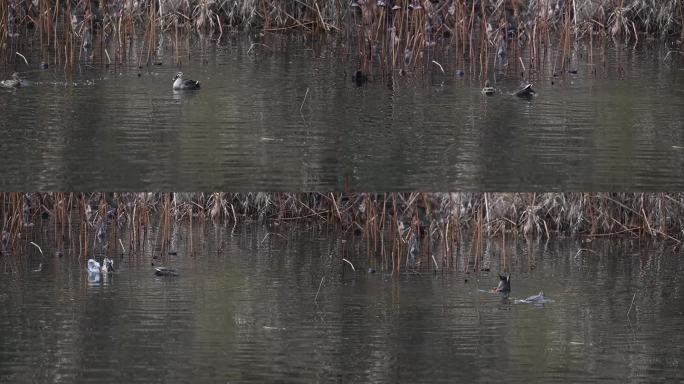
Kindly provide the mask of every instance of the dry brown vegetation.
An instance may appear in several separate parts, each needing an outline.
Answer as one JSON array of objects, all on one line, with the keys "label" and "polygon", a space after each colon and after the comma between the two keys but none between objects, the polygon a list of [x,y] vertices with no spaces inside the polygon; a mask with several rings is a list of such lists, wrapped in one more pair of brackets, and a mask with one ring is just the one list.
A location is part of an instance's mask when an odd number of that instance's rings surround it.
[{"label": "dry brown vegetation", "polygon": [[[271,225],[288,222],[302,222],[328,225],[343,231],[352,231],[366,239],[369,251],[382,258],[384,264],[397,271],[419,254],[430,254],[435,265],[449,267],[451,247],[467,242],[473,248],[473,255],[481,254],[484,239],[492,237],[530,236],[536,238],[550,238],[568,236],[587,238],[609,236],[624,236],[665,241],[678,246],[684,237],[684,193],[654,193],[337,193],[218,193],[0,193],[0,217],[2,221],[2,254],[12,254],[28,246],[28,234],[36,224],[53,232],[59,248],[79,249],[87,257],[101,247],[128,249],[133,254],[139,249],[154,227],[157,248],[164,254],[173,222],[185,222],[191,227],[213,221],[219,225],[233,226],[241,222],[256,221]],[[437,255],[430,249],[438,249],[444,256]]]},{"label": "dry brown vegetation", "polygon": [[648,37],[682,39],[684,19],[682,0],[362,0],[114,0],[7,0],[0,3],[0,44],[7,60],[19,60],[10,49],[18,36],[38,41],[47,61],[58,63],[72,63],[91,54],[98,46],[107,63],[121,62],[130,55],[130,37],[142,37],[148,42],[138,56],[147,56],[148,64],[153,55],[158,33],[164,32],[178,34],[194,31],[218,35],[233,31],[250,29],[271,32],[298,30],[310,33],[345,34],[356,39],[359,54],[367,59],[377,59],[388,68],[408,68],[424,59],[425,50],[435,46],[452,48],[470,58],[479,58],[485,66],[490,53],[496,53],[496,60],[506,63],[507,52],[514,61],[518,58],[516,50],[523,46],[531,48],[528,66],[534,67],[540,53],[556,41],[564,59],[576,40],[613,38],[635,41]]}]

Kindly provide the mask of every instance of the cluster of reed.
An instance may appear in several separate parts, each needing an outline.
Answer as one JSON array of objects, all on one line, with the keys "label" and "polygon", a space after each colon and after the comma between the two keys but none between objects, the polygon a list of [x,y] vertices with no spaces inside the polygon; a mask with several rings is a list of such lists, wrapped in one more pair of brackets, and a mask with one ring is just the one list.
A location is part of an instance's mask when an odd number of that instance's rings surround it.
[{"label": "cluster of reed", "polygon": [[[301,0],[290,2],[246,0],[235,1],[223,0],[195,0],[189,1],[167,0],[52,0],[8,0],[0,2],[0,45],[5,61],[16,60],[14,53],[28,40],[39,43],[44,62],[55,64],[74,64],[77,60],[98,58],[106,64],[123,63],[127,57],[137,56],[139,65],[150,62],[157,44],[159,32],[172,32],[177,36],[192,31],[222,35],[225,27],[232,29],[255,27],[271,31],[299,28],[310,30],[337,30],[332,20],[342,20],[345,7],[335,1],[320,2],[313,0]],[[142,46],[135,48],[136,39],[144,41]]]},{"label": "cluster of reed", "polygon": [[[142,21],[145,17],[145,12],[154,10],[155,1],[150,2],[148,9],[142,9],[139,1],[72,0],[60,1],[40,1],[8,0],[0,4],[0,46],[5,54],[5,61],[16,60],[14,53],[27,49],[34,49],[36,45],[40,47],[41,57],[45,64],[62,65],[71,65],[84,59],[92,60],[96,52],[100,54],[99,58],[107,64],[123,62],[130,53],[132,38],[140,36],[146,29]],[[149,45],[148,52],[152,49]]]},{"label": "cluster of reed", "polygon": [[[573,42],[578,39],[611,36],[637,40],[643,35],[665,37],[684,33],[684,6],[680,0],[529,0],[305,0],[289,1],[267,0],[52,0],[7,0],[0,3],[0,48],[17,48],[14,35],[39,40],[46,61],[57,63],[72,63],[83,56],[90,57],[99,51],[99,58],[106,63],[121,62],[133,52],[141,62],[153,55],[160,31],[179,33],[193,30],[214,34],[223,34],[224,29],[250,28],[267,31],[301,30],[314,33],[345,31],[358,42],[357,47],[363,63],[381,62],[383,69],[410,69],[420,63],[429,63],[430,48],[438,44],[472,59],[479,57],[483,72],[489,72],[489,58],[494,56],[493,65],[507,65],[507,54],[516,62],[519,57],[516,51],[521,45],[530,46],[528,65],[532,72],[539,61],[539,54],[551,45],[552,38],[560,37],[558,47],[563,59],[567,58]],[[144,37],[145,44],[137,49],[133,47],[131,37]],[[15,56],[12,50],[4,49],[6,60]]]},{"label": "cluster of reed", "polygon": [[[482,245],[485,238],[525,235],[534,237],[581,236],[626,236],[663,239],[678,244],[684,239],[684,194],[652,193],[296,193],[31,193],[1,193],[0,198],[0,216],[2,220],[2,254],[9,254],[26,247],[27,237],[35,223],[52,231],[58,248],[80,249],[86,257],[115,248],[134,253],[142,249],[153,230],[156,247],[163,255],[171,239],[170,232],[173,222],[186,222],[190,225],[204,225],[210,221],[233,225],[243,221],[258,221],[276,224],[287,222],[305,222],[329,225],[364,236],[369,252],[381,256],[384,264],[398,272],[402,265],[414,265],[419,255],[428,255],[429,263],[449,267],[453,245],[466,242],[473,246]],[[435,256],[434,249],[440,249],[444,257]],[[124,231],[128,240],[126,245],[121,241]],[[73,244],[58,244],[68,238]]]},{"label": "cluster of reed", "polygon": [[554,73],[566,71],[575,43],[584,39],[593,47],[594,40],[603,41],[612,38],[638,41],[641,36],[668,38],[675,37],[684,38],[684,4],[676,0],[651,1],[641,0],[571,0],[500,0],[482,1],[460,0],[352,0],[352,26],[350,30],[357,39],[358,56],[362,59],[359,64],[363,71],[373,71],[373,63],[380,63],[380,70],[395,69],[406,71],[435,64],[444,72],[443,66],[433,59],[445,50],[436,50],[431,47],[443,47],[454,50],[458,59],[457,69],[469,64],[472,72],[486,77],[493,72],[507,71],[511,63],[517,72],[518,61],[522,66],[522,76],[530,80],[542,70],[541,65],[552,55]]}]

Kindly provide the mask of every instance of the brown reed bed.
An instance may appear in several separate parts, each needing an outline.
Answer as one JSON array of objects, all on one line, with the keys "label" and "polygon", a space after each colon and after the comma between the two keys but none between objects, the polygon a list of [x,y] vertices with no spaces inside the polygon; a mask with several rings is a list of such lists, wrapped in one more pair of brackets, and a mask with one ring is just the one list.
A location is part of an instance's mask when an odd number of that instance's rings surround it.
[{"label": "brown reed bed", "polygon": [[4,193],[0,194],[1,246],[2,255],[21,254],[30,244],[29,235],[36,224],[53,235],[57,249],[79,250],[79,257],[86,258],[109,253],[142,254],[149,239],[153,239],[155,253],[163,256],[168,251],[173,223],[186,222],[192,232],[193,226],[203,226],[212,221],[218,225],[232,226],[247,221],[261,222],[275,228],[284,223],[309,223],[326,225],[364,237],[369,254],[379,258],[385,267],[397,273],[420,264],[421,260],[435,270],[451,268],[453,248],[466,243],[471,247],[469,265],[478,266],[487,239],[522,236],[536,239],[574,236],[585,240],[598,237],[615,236],[664,241],[678,247],[684,237],[684,193],[322,193]]},{"label": "brown reed bed", "polygon": [[[684,6],[680,0],[529,0],[306,0],[288,1],[266,0],[138,0],[53,0],[49,1],[7,0],[0,3],[0,49],[6,63],[19,60],[14,53],[22,50],[22,38],[39,44],[44,62],[59,65],[70,65],[87,60],[110,64],[125,63],[127,58],[136,56],[138,66],[154,62],[155,49],[160,34],[171,33],[177,37],[193,32],[219,36],[233,31],[250,30],[275,33],[296,30],[311,34],[337,34],[349,37],[361,71],[371,73],[377,66],[381,72],[408,71],[432,66],[441,52],[453,50],[482,76],[492,73],[492,66],[507,68],[510,63],[520,61],[529,73],[523,76],[532,78],[545,54],[553,54],[560,70],[564,70],[574,44],[580,40],[600,41],[611,38],[635,42],[653,37],[679,41],[684,40]],[[131,41],[142,38],[144,44],[136,47]],[[530,57],[522,57],[520,53],[525,46]],[[673,55],[682,51],[672,48]]]}]

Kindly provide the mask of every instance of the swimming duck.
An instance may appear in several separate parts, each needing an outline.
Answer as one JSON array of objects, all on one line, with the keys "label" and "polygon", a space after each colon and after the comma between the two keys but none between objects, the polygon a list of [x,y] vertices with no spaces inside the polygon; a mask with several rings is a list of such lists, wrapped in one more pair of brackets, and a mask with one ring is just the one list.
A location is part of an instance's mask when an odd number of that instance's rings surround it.
[{"label": "swimming duck", "polygon": [[494,95],[496,91],[494,87],[492,87],[488,79],[485,83],[483,90],[482,88],[482,93],[485,95],[489,96]]},{"label": "swimming duck", "polygon": [[90,273],[99,273],[101,268],[100,263],[93,259],[89,259],[87,265],[87,271]]},{"label": "swimming duck", "polygon": [[114,264],[112,259],[108,258],[105,257],[101,268],[101,272],[104,273],[111,273],[115,271],[114,268],[113,264]]},{"label": "swimming duck", "polygon": [[94,259],[89,259],[87,264],[87,268],[88,272],[93,274],[102,272],[103,273],[110,273],[114,272],[113,260],[105,257],[103,261],[102,265]]},{"label": "swimming duck", "polygon": [[9,88],[18,88],[22,85],[22,81],[19,76],[17,72],[14,72],[11,79],[1,81],[0,84],[2,87]]},{"label": "swimming duck", "polygon": [[522,98],[529,99],[533,97],[536,93],[533,88],[533,85],[530,83],[528,83],[525,85],[519,90],[515,92],[515,96]]},{"label": "swimming duck", "polygon": [[195,90],[200,88],[200,84],[199,81],[188,79],[183,79],[183,72],[179,72],[174,76],[173,90]]},{"label": "swimming duck", "polygon": [[361,71],[362,70],[358,70],[352,74],[352,80],[357,86],[361,86],[362,85],[368,81],[368,76]]},{"label": "swimming duck", "polygon": [[155,270],[155,275],[158,276],[179,276],[179,274],[176,270],[172,268],[162,267],[156,267]]},{"label": "swimming duck", "polygon": [[511,291],[511,281],[510,275],[499,275],[500,280],[499,283],[497,287],[492,289],[492,292],[499,293],[507,293]]}]

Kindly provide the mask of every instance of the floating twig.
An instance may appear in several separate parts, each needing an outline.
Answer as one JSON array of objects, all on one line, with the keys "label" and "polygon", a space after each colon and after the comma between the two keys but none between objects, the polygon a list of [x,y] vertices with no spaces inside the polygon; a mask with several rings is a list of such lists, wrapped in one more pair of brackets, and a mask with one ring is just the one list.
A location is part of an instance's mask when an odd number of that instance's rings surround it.
[{"label": "floating twig", "polygon": [[309,92],[309,88],[307,87],[305,95],[301,105],[300,106],[300,110],[299,110],[301,113],[304,104],[307,98],[307,96]]},{"label": "floating twig", "polygon": [[271,47],[265,44],[259,43],[252,43],[250,47],[247,52],[248,55],[254,47],[257,46],[263,46],[268,48],[271,49]]},{"label": "floating twig", "polygon": [[598,253],[590,249],[582,248],[578,250],[575,256],[575,258],[579,256],[581,252],[585,251],[588,252],[594,253],[594,254],[598,255]]},{"label": "floating twig", "polygon": [[325,276],[324,275],[321,279],[317,292],[315,296],[314,302],[318,301],[317,300],[317,298],[321,289],[324,279]]},{"label": "floating twig", "polygon": [[260,243],[261,244],[271,235],[275,235],[279,236],[283,238],[287,238],[284,235],[277,233],[270,232],[266,234]]},{"label": "floating twig", "polygon": [[635,292],[632,299],[630,306],[626,315],[628,318],[629,316],[629,315],[631,311],[632,306],[634,302],[636,294],[636,292]]}]

